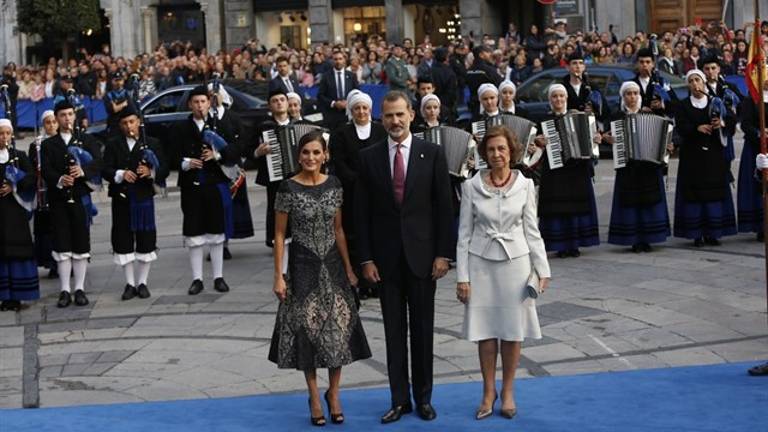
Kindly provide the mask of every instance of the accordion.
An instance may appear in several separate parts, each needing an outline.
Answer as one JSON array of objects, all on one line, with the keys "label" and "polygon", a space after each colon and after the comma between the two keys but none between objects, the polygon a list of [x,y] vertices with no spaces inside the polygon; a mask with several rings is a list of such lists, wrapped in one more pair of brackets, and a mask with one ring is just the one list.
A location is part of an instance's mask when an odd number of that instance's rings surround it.
[{"label": "accordion", "polygon": [[639,113],[637,114],[629,114],[625,118],[611,122],[611,130],[616,142],[613,149],[614,168],[624,168],[629,160],[644,161],[659,164],[668,163],[667,145],[671,143],[674,125],[671,119],[648,113]]},{"label": "accordion", "polygon": [[298,170],[298,144],[302,137],[311,132],[318,130],[326,131],[323,127],[310,124],[291,124],[274,129],[267,130],[262,133],[262,140],[269,145],[270,151],[266,156],[267,160],[266,162],[270,182],[279,181],[290,177]]},{"label": "accordion", "polygon": [[562,168],[570,159],[583,160],[599,157],[599,146],[592,141],[597,131],[596,119],[594,115],[582,112],[572,112],[557,118],[542,122],[543,131],[547,142],[546,147],[548,161],[550,169]]},{"label": "accordion", "polygon": [[470,152],[470,148],[473,138],[471,134],[459,128],[448,126],[437,126],[418,133],[414,133],[414,136],[443,147],[445,152],[449,173],[459,177],[467,177],[469,171],[467,163]]},{"label": "accordion", "polygon": [[[537,130],[535,123],[519,116],[504,113],[478,121],[472,123],[472,134],[476,136],[478,140],[482,140],[489,129],[495,126],[502,125],[507,127],[515,135],[525,150],[534,141]],[[487,165],[477,152],[475,148],[475,165],[477,169],[483,168],[487,168]],[[522,160],[515,162],[523,162]],[[524,151],[523,154],[528,153]]]}]

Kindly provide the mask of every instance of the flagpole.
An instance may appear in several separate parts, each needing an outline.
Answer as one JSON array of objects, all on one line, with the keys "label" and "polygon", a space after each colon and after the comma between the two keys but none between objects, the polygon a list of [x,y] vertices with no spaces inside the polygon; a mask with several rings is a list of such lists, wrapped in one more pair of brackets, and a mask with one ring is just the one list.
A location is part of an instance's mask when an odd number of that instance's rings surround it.
[{"label": "flagpole", "polygon": [[[762,97],[763,92],[764,78],[765,56],[762,50],[762,46],[760,46],[758,61],[758,93],[760,97],[758,105],[759,112],[760,152],[764,154],[768,153],[768,143],[766,139],[765,102]],[[766,309],[768,312],[768,216],[765,211],[768,210],[768,170],[762,170],[762,179],[763,221],[763,229],[766,276]],[[759,0],[754,0],[754,6],[756,23],[760,23],[759,6]],[[755,31],[760,31],[760,27],[756,24]]]}]

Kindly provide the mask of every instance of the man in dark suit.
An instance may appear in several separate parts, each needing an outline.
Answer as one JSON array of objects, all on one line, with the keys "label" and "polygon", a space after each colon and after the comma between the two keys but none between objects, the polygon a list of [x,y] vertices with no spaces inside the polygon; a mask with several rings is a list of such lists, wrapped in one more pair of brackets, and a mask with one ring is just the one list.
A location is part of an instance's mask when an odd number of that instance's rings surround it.
[{"label": "man in dark suit", "polygon": [[441,120],[450,123],[454,122],[456,109],[456,101],[459,90],[457,83],[457,76],[448,63],[448,54],[447,49],[440,47],[435,52],[435,60],[432,69],[432,80],[435,88],[434,93],[440,98],[441,104]]},{"label": "man in dark suit", "polygon": [[470,98],[468,105],[470,113],[475,113],[479,112],[480,103],[477,95],[477,91],[480,86],[485,83],[490,83],[497,86],[503,81],[503,77],[499,74],[495,66],[492,61],[492,49],[485,45],[481,45],[474,49],[475,58],[472,67],[467,71],[466,80],[469,88]]},{"label": "man in dark suit", "polygon": [[334,69],[324,72],[321,79],[317,99],[324,117],[323,125],[331,130],[334,130],[347,121],[346,112],[346,98],[349,93],[358,87],[358,83],[355,76],[352,72],[345,70],[346,64],[346,56],[340,51],[333,54]]},{"label": "man in dark suit", "polygon": [[380,283],[379,291],[386,337],[387,365],[393,407],[381,418],[382,423],[394,422],[413,410],[409,388],[407,342],[410,329],[413,394],[418,415],[425,420],[433,420],[437,415],[431,404],[433,355],[434,298],[437,280],[446,274],[452,247],[451,238],[452,221],[451,188],[445,154],[441,147],[413,137],[408,130],[414,115],[407,95],[394,90],[385,96],[382,105],[382,122],[390,137],[361,151],[355,195],[355,227],[358,252],[364,278],[373,283]]},{"label": "man in dark suit", "polygon": [[295,76],[291,70],[288,59],[283,56],[279,56],[276,61],[276,65],[278,74],[269,83],[269,91],[270,93],[276,90],[282,90],[282,92],[286,94],[292,92],[298,93],[299,87],[298,81],[296,80]]}]

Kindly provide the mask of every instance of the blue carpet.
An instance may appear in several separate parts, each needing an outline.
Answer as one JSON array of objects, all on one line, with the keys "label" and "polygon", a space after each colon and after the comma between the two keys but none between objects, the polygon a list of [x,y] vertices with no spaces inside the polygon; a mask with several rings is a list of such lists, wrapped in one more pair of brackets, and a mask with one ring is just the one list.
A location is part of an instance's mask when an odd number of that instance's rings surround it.
[{"label": "blue carpet", "polygon": [[[548,431],[629,431],[722,432],[727,431],[768,432],[768,378],[746,376],[746,370],[751,364],[725,364],[718,365],[529,379],[517,381],[518,416],[511,421],[496,416],[480,422],[474,420],[473,416],[481,391],[481,383],[448,384],[436,386],[434,393],[434,402],[439,419],[425,423],[412,414],[396,423],[384,426],[379,424],[379,417],[389,404],[388,389],[345,390],[341,394],[347,420],[344,426],[328,425],[325,429],[406,431],[419,430],[431,431],[510,430],[543,432]],[[304,394],[285,395],[57,408],[30,410],[0,410],[0,432],[36,431],[131,431],[189,432],[196,431],[273,431],[318,430],[309,426],[307,400]]]}]

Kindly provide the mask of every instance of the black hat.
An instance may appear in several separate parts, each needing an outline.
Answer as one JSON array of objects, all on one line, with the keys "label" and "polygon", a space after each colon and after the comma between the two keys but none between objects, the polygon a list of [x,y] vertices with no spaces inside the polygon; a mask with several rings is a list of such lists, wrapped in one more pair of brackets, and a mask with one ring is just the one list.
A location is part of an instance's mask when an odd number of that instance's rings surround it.
[{"label": "black hat", "polygon": [[653,58],[654,56],[652,50],[649,48],[642,48],[638,50],[636,54],[636,58],[644,58],[648,57]]},{"label": "black hat", "polygon": [[118,115],[118,116],[121,120],[127,117],[134,115],[138,117],[139,115],[138,111],[136,109],[132,104],[128,104],[123,110],[122,109]]},{"label": "black hat", "polygon": [[720,61],[718,57],[714,54],[710,54],[700,60],[698,65],[701,70],[704,66],[708,64],[714,63],[720,66]]},{"label": "black hat", "polygon": [[208,90],[206,86],[204,85],[198,85],[191,90],[189,94],[189,99],[191,100],[194,96],[203,95],[207,97],[209,96]]},{"label": "black hat", "polygon": [[282,95],[287,97],[287,93],[281,88],[276,88],[269,92],[268,99],[268,101],[272,99],[272,97],[276,96],[277,95]]},{"label": "black hat", "polygon": [[59,111],[67,109],[73,109],[74,111],[74,107],[69,100],[65,99],[62,100],[55,104],[54,109],[54,114],[57,114]]},{"label": "black hat", "polygon": [[119,70],[114,72],[110,75],[110,77],[112,80],[119,79],[125,79],[125,75],[123,71]]},{"label": "black hat", "polygon": [[567,60],[569,64],[573,61],[578,60],[582,60],[583,62],[584,58],[583,55],[580,50],[577,50],[568,56]]},{"label": "black hat", "polygon": [[67,82],[73,82],[73,78],[72,77],[69,73],[66,73],[61,76],[61,80]]}]

